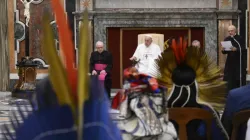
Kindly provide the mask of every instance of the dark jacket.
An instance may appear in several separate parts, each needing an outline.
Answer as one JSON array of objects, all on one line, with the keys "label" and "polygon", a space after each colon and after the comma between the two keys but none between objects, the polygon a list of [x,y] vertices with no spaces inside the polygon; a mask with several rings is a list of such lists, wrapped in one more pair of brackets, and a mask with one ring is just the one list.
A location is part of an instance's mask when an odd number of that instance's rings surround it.
[{"label": "dark jacket", "polygon": [[[113,66],[112,58],[112,54],[109,52],[104,50],[102,53],[100,53],[97,51],[95,51],[91,53],[90,62],[90,72],[91,74],[94,69],[95,71],[95,64],[107,64],[107,68],[106,66],[105,71],[109,74],[110,74]],[[100,72],[98,71],[97,71],[98,73]]]},{"label": "dark jacket", "polygon": [[[241,36],[237,35],[236,35],[233,37],[229,36],[224,39],[224,41],[231,41],[232,45],[238,49],[235,51],[222,51],[223,54],[227,54],[227,57],[224,72],[224,79],[226,82],[229,78],[233,79],[238,80],[240,79],[240,51],[241,53],[241,67],[242,77],[245,76],[246,72],[246,52],[247,52],[246,50],[244,41]],[[235,41],[236,39],[237,41],[237,42]],[[239,45],[240,43],[240,47]]]},{"label": "dark jacket", "polygon": [[[222,122],[229,135],[231,135],[232,131],[232,120],[234,115],[238,112],[243,110],[250,109],[250,86],[248,83],[248,85],[237,88],[230,91],[228,95],[226,104],[225,109],[222,116]],[[246,126],[247,125],[242,125],[244,126],[240,127],[239,132],[237,138],[237,140],[245,140]]]}]

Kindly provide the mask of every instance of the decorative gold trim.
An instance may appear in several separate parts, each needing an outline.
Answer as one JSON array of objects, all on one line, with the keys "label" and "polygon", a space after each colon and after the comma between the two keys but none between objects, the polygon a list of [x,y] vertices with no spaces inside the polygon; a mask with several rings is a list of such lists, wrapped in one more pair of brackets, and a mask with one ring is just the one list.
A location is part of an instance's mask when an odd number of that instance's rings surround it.
[{"label": "decorative gold trim", "polygon": [[191,28],[188,28],[188,46],[191,46]]},{"label": "decorative gold trim", "polygon": [[205,52],[206,51],[206,47],[205,34],[205,27],[203,27],[203,51]]}]

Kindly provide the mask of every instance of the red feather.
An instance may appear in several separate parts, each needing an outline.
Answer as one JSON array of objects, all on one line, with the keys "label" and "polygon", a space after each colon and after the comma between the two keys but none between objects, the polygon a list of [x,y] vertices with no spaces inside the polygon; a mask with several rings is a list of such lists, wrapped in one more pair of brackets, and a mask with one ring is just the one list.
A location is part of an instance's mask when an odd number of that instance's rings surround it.
[{"label": "red feather", "polygon": [[174,38],[172,41],[172,45],[171,46],[175,55],[176,60],[179,65],[181,61],[180,60],[179,53],[178,52],[178,48],[176,42],[176,41]]},{"label": "red feather", "polygon": [[75,52],[72,38],[72,34],[68,25],[67,22],[66,14],[61,4],[60,0],[51,0],[52,4],[52,7],[54,11],[56,19],[56,22],[58,26],[59,34],[60,46],[63,53],[65,64],[67,75],[70,85],[75,101],[77,101],[77,96],[76,92],[77,88],[77,69],[75,68],[74,67]]},{"label": "red feather", "polygon": [[181,38],[180,36],[179,41],[177,44],[174,38],[172,41],[172,43],[171,48],[172,48],[176,58],[177,63],[180,64],[185,60],[185,56],[186,52],[187,43],[186,39],[183,40],[182,36]]}]

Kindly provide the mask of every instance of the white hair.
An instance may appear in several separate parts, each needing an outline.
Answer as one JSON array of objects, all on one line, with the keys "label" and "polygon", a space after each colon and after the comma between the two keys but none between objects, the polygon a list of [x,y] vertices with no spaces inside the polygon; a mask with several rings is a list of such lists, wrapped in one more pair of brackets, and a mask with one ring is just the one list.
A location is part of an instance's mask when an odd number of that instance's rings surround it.
[{"label": "white hair", "polygon": [[99,46],[104,46],[104,43],[101,41],[97,41],[96,44],[96,46],[101,45]]},{"label": "white hair", "polygon": [[232,30],[236,31],[236,27],[233,25],[231,25],[227,28],[230,29],[234,29]]},{"label": "white hair", "polygon": [[200,41],[196,40],[193,40],[192,42],[192,46],[197,47],[199,47],[200,49],[201,45]]}]

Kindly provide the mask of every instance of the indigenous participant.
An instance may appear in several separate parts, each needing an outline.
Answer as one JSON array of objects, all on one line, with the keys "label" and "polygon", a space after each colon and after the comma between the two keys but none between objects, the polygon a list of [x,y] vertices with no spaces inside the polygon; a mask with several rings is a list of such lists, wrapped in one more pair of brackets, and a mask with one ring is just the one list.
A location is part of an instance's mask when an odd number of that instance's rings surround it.
[{"label": "indigenous participant", "polygon": [[[170,94],[168,98],[168,108],[179,107],[196,107],[205,109],[214,114],[214,118],[212,126],[212,140],[229,139],[228,135],[221,123],[219,115],[214,108],[219,109],[223,109],[223,104],[225,103],[226,91],[226,83],[220,80],[220,70],[215,63],[209,59],[206,53],[200,52],[199,48],[195,47],[187,47],[187,41],[180,38],[178,43],[173,39],[170,47],[166,49],[162,55],[157,61],[156,63],[159,68],[159,75],[158,79],[159,83],[165,86],[172,88]],[[201,140],[206,139],[206,132],[205,123],[199,120],[195,120],[187,125],[187,131],[188,139],[193,140]]]},{"label": "indigenous participant", "polygon": [[146,35],[145,39],[145,43],[138,45],[136,50],[133,55],[130,59],[132,61],[138,61],[138,62],[135,66],[138,70],[141,73],[148,74],[150,69],[149,67],[153,62],[154,60],[158,58],[158,57],[161,53],[160,47],[152,42],[153,40],[151,35]]},{"label": "indigenous participant", "polygon": [[164,94],[164,88],[159,87],[157,80],[154,78],[145,74],[140,74],[136,68],[132,67],[124,70],[124,78],[125,80],[124,89],[117,94],[113,100],[112,104],[112,108],[120,110],[120,117],[119,115],[120,120],[117,120],[118,127],[122,130],[123,133],[122,136],[124,140],[130,140],[140,138],[143,140],[149,139],[166,140],[173,140],[177,138],[177,134],[174,127],[173,127],[172,123],[168,122],[168,117],[166,107],[166,102]]},{"label": "indigenous participant", "polygon": [[88,40],[89,36],[88,29],[88,9],[86,8],[84,12],[83,25],[80,30],[79,57],[79,62],[77,70],[74,66],[75,50],[72,40],[70,29],[68,28],[66,16],[62,14],[64,11],[62,6],[60,0],[51,0],[53,11],[57,19],[61,48],[65,64],[62,63],[57,53],[53,36],[53,31],[50,25],[50,19],[48,15],[44,16],[43,23],[43,43],[45,58],[48,62],[50,66],[48,79],[43,79],[41,83],[38,84],[35,101],[32,103],[35,108],[31,111],[25,107],[21,108],[17,105],[18,109],[10,118],[11,124],[5,125],[1,131],[5,139],[18,140],[121,140],[121,135],[120,131],[112,121],[109,115],[109,101],[104,91],[103,86],[99,85],[99,80],[97,76],[93,76],[90,82],[88,75],[89,70],[88,63]]},{"label": "indigenous participant", "polygon": [[113,63],[112,62],[112,55],[108,51],[104,50],[104,46],[103,42],[99,41],[96,44],[96,50],[98,50],[91,53],[90,62],[90,71],[92,75],[99,75],[99,79],[103,81],[104,81],[104,85],[107,93],[108,93],[108,97],[110,98],[112,82],[111,77],[111,72]]}]

